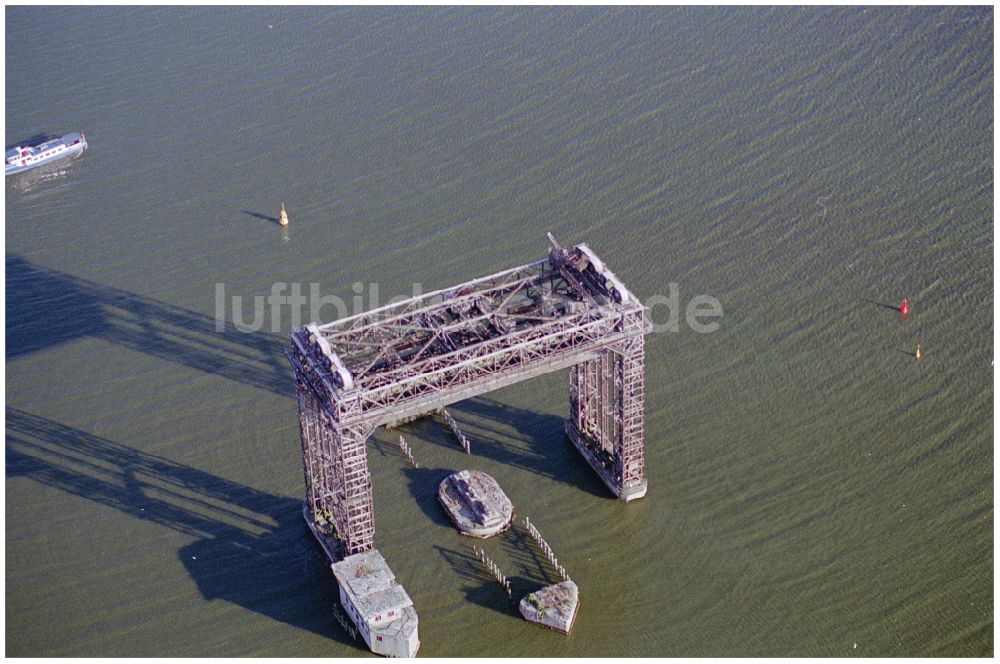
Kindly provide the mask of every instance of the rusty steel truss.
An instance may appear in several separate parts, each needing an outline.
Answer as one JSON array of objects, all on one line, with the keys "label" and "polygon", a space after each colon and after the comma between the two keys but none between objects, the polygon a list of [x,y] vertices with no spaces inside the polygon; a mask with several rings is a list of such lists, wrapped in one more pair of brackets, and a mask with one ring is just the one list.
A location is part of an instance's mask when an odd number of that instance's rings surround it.
[{"label": "rusty steel truss", "polygon": [[347,555],[373,548],[374,515],[365,441],[377,429],[516,382],[564,368],[570,368],[570,415],[564,427],[569,438],[615,495],[627,501],[644,496],[644,336],[651,327],[642,304],[584,243],[564,250],[549,234],[552,247],[542,260],[323,325],[309,324],[293,332],[287,353],[295,374],[306,488],[306,514],[315,529],[337,538]]}]

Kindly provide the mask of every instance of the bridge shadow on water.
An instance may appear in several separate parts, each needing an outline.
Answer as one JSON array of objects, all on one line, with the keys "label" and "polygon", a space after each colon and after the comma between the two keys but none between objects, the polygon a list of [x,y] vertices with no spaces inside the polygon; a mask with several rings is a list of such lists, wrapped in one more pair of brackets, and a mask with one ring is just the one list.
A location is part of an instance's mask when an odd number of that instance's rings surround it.
[{"label": "bridge shadow on water", "polygon": [[366,651],[364,644],[351,638],[333,619],[330,608],[339,601],[337,586],[301,517],[302,501],[265,492],[165,459],[12,407],[6,407],[6,479],[30,479],[194,538],[177,552],[178,557],[206,600],[224,600],[285,623]]},{"label": "bridge shadow on water", "polygon": [[[338,591],[322,555],[302,521],[300,500],[266,493],[13,407],[7,407],[6,478],[25,477],[194,538],[177,555],[206,600],[222,599],[269,617],[367,651],[334,621],[328,608],[338,601]],[[281,395],[294,396],[291,371],[283,354],[285,340],[275,335],[240,332],[229,322],[219,331],[215,318],[38,265],[22,257],[6,255],[6,361],[92,338]],[[481,395],[450,407],[472,444],[472,454],[571,485],[595,496],[614,499],[565,437],[562,417],[513,407]],[[466,589],[470,600],[516,615],[505,594],[471,554],[438,549],[465,576],[467,557],[475,564],[478,586]],[[436,500],[437,485],[452,469],[414,469],[407,473],[413,497],[432,523],[452,527]],[[526,576],[509,576],[517,597],[538,587],[538,555],[514,541],[511,552]],[[460,449],[446,425],[440,421],[406,424],[434,444]],[[388,447],[374,439],[369,448],[386,455]],[[513,427],[514,433],[499,433],[498,426]]]},{"label": "bridge shadow on water", "polygon": [[[293,376],[283,353],[286,340],[274,334],[241,332],[229,321],[220,331],[214,318],[134,293],[106,286],[35,264],[17,255],[6,256],[6,361],[87,338],[96,338],[128,349],[288,397],[294,397]],[[455,404],[450,408],[472,442],[474,454],[558,481],[568,483],[596,496],[609,497],[605,487],[564,436],[562,417],[506,405],[484,395]],[[402,432],[417,430],[423,439],[452,448],[459,444],[439,419],[432,426],[419,422],[401,428]],[[492,422],[516,428],[516,436],[500,435],[488,423]]]},{"label": "bridge shadow on water", "polygon": [[241,332],[229,321],[220,332],[214,318],[126,291],[99,284],[33,263],[19,256],[7,254],[6,259],[6,361],[88,337],[96,338],[133,350],[285,396],[294,396],[291,370],[283,354],[284,340],[272,334]]}]

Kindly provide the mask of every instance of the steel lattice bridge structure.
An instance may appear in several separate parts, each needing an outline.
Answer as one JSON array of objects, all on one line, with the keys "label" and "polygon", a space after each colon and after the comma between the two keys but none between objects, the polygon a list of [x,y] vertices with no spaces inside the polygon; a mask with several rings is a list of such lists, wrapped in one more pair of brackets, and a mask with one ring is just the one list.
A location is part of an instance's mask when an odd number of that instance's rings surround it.
[{"label": "steel lattice bridge structure", "polygon": [[644,336],[652,328],[642,304],[584,243],[563,249],[549,233],[552,245],[545,259],[322,325],[310,324],[293,331],[287,354],[294,369],[306,487],[305,516],[314,533],[335,537],[346,556],[372,549],[375,530],[371,475],[367,463],[366,441],[379,426],[390,426],[459,401],[550,372],[569,368],[569,416],[565,424],[566,435],[614,494],[627,502],[644,496],[647,488],[644,470]]}]

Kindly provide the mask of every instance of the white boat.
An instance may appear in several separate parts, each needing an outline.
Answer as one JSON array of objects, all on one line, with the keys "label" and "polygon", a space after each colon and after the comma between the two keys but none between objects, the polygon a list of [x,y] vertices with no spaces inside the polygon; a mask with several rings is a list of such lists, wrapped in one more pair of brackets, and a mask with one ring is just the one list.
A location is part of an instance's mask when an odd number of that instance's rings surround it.
[{"label": "white boat", "polygon": [[20,145],[7,149],[5,155],[5,175],[15,174],[69,157],[81,154],[87,147],[87,142],[83,132],[73,132],[59,138],[51,139],[34,146]]}]

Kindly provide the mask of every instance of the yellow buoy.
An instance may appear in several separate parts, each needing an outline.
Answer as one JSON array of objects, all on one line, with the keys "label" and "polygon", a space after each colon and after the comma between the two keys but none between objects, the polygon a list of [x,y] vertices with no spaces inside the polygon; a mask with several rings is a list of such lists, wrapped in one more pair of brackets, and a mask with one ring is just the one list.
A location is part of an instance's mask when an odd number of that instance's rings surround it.
[{"label": "yellow buoy", "polygon": [[919,344],[918,344],[916,348],[915,355],[916,360],[920,362],[921,356],[921,348]]},{"label": "yellow buoy", "polygon": [[282,202],[282,206],[279,217],[279,225],[283,226],[287,226],[289,223],[289,219],[283,203]]}]

